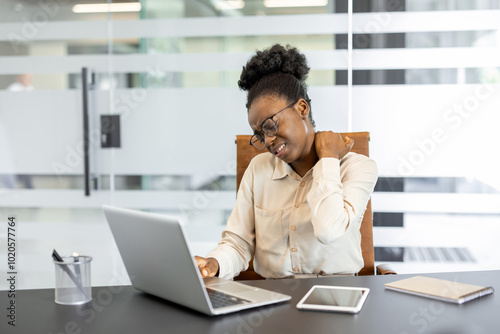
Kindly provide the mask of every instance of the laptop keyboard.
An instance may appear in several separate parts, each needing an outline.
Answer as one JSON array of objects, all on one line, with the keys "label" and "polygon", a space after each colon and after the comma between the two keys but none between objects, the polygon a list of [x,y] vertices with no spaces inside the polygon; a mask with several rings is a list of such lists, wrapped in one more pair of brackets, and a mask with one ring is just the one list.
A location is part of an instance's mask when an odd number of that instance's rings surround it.
[{"label": "laptop keyboard", "polygon": [[250,303],[250,301],[226,294],[222,292],[207,288],[207,291],[213,307],[216,308],[220,308],[235,305],[241,304]]}]

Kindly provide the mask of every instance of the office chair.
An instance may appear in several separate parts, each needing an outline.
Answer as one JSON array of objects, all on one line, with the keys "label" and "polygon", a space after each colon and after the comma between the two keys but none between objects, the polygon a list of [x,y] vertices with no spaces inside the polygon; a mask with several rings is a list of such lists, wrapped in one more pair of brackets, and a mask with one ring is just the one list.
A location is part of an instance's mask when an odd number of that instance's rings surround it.
[{"label": "office chair", "polygon": [[[364,266],[357,275],[375,275],[374,260],[373,231],[373,217],[371,207],[371,200],[369,200],[362,222],[360,229],[362,254],[364,262]],[[238,189],[244,173],[248,165],[254,156],[268,151],[260,151],[249,145],[250,141],[251,135],[236,135],[237,155],[237,189]],[[369,132],[352,132],[350,133],[340,133],[344,139],[346,135],[354,140],[354,144],[351,151],[357,153],[369,156]],[[265,279],[255,272],[253,266],[253,259],[252,259],[247,270],[242,272],[233,279],[238,280],[248,280]],[[377,274],[397,274],[389,266],[382,264],[377,267]]]}]

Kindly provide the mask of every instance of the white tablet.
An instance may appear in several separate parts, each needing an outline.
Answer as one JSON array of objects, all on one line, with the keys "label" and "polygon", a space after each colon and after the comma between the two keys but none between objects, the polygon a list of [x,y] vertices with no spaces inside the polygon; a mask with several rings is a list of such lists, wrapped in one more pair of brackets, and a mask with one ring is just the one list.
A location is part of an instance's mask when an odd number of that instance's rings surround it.
[{"label": "white tablet", "polygon": [[366,299],[369,292],[368,288],[334,286],[333,286],[314,285],[297,305],[297,308],[305,310],[331,311],[340,312],[355,313],[359,312]]}]

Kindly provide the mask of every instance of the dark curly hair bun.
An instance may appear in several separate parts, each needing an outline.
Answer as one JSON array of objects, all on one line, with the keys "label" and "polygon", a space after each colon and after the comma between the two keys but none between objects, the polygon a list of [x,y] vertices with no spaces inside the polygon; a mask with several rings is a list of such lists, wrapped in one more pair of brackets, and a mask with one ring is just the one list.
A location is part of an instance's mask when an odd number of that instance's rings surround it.
[{"label": "dark curly hair bun", "polygon": [[251,58],[243,68],[238,85],[243,90],[248,91],[259,81],[264,77],[268,76],[275,73],[281,73],[290,74],[297,78],[304,86],[309,71],[310,69],[307,64],[307,61],[304,55],[300,53],[298,49],[289,45],[285,47],[279,44],[276,44],[271,47],[262,51],[257,51],[255,55]]}]

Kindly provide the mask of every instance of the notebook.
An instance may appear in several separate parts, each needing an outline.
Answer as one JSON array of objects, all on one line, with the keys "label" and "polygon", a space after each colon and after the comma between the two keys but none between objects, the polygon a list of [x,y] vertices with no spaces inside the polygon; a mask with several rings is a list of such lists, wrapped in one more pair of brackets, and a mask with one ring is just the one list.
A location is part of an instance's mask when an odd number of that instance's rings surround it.
[{"label": "notebook", "polygon": [[420,276],[415,276],[413,277],[385,284],[385,288],[392,290],[440,300],[442,301],[461,304],[474,299],[493,293],[494,289],[491,287],[485,287],[461,283],[452,281]]},{"label": "notebook", "polygon": [[191,252],[180,220],[176,217],[138,211],[103,205],[103,210],[133,286],[137,289],[209,315],[215,315],[228,313],[259,306],[291,300],[290,296],[271,291],[216,277],[203,279]]}]

